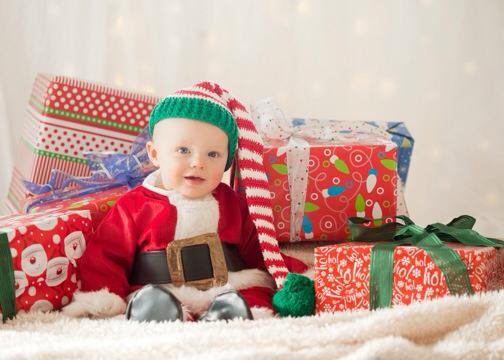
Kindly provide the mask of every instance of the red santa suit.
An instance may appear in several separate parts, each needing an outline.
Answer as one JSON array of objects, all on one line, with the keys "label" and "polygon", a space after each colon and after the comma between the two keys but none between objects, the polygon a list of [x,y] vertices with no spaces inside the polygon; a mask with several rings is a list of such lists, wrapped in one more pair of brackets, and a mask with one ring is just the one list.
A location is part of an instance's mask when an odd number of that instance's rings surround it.
[{"label": "red santa suit", "polygon": [[[190,313],[202,314],[216,295],[230,289],[238,290],[247,302],[255,317],[273,313],[271,300],[274,290],[274,282],[266,270],[257,238],[257,234],[244,201],[240,201],[237,195],[228,185],[221,183],[211,194],[199,199],[187,198],[173,190],[166,190],[157,186],[159,179],[159,170],[146,177],[143,184],[123,195],[112,208],[98,228],[93,238],[90,242],[80,262],[81,291],[88,292],[105,288],[125,299],[142,285],[131,284],[129,279],[137,252],[164,250],[171,241],[208,233],[217,233],[222,242],[235,245],[247,269],[229,273],[227,285],[203,291],[187,286],[177,287],[167,284],[167,288],[177,297]],[[301,272],[306,271],[306,266],[298,260],[284,256],[290,271]]]}]

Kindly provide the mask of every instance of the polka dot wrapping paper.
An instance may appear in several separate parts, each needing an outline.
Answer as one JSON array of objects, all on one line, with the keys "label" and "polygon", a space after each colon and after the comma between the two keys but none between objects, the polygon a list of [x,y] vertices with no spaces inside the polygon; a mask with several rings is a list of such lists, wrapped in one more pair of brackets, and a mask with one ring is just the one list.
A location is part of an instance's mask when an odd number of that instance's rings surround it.
[{"label": "polka dot wrapping paper", "polygon": [[94,194],[86,195],[36,206],[30,208],[29,213],[36,213],[54,210],[89,210],[92,221],[92,227],[94,231],[110,209],[115,203],[118,198],[128,191],[128,186],[120,186],[107,190],[98,192]]},{"label": "polka dot wrapping paper", "polygon": [[[373,244],[365,243],[346,243],[319,247],[314,249],[315,261],[314,266],[315,272],[314,276],[316,299],[316,313],[364,309],[369,309],[369,281],[370,255]],[[416,302],[443,296],[449,293],[445,280],[441,272],[424,250],[411,246],[400,246],[395,249],[393,258],[394,262],[393,272],[392,305],[410,304]],[[504,264],[504,249],[499,250],[491,247],[471,247],[458,244],[449,244],[458,253],[462,260],[466,264],[470,282],[475,292],[497,289],[504,287],[504,278],[502,274],[502,268]]]},{"label": "polka dot wrapping paper", "polygon": [[15,153],[15,166],[8,195],[8,205],[11,210],[21,210],[22,201],[26,196],[21,180],[22,178],[40,184],[47,183],[51,169],[59,169],[75,176],[89,176],[89,171],[82,153],[89,151],[95,152],[110,151],[127,154],[136,136],[147,124],[150,113],[159,98],[155,96],[126,91],[68,77],[39,74],[35,80],[28,106],[22,140]]},{"label": "polka dot wrapping paper", "polygon": [[[268,179],[273,206],[274,223],[278,240],[283,242],[296,241],[339,241],[348,239],[349,233],[347,219],[352,216],[362,216],[385,221],[392,221],[396,214],[398,177],[396,169],[397,151],[396,145],[371,136],[359,137],[349,134],[346,139],[335,141],[326,141],[314,139],[307,139],[309,146],[307,157],[298,159],[307,163],[300,165],[302,171],[298,171],[298,179],[289,178],[290,166],[287,157],[291,150],[287,140],[270,139],[265,142],[263,159]],[[297,196],[300,191],[293,188],[294,182],[304,182],[305,197],[301,197],[293,204],[291,200],[292,195]],[[298,217],[300,224],[294,235],[291,229],[292,211],[300,213]],[[239,172],[235,178],[235,187],[240,191],[241,186]],[[296,206],[296,210],[292,210],[292,205]]]},{"label": "polka dot wrapping paper", "polygon": [[17,312],[34,310],[47,311],[60,308],[70,302],[74,292],[80,287],[77,269],[78,262],[86,247],[86,241],[91,234],[92,225],[89,211],[51,211],[53,212],[23,215],[11,215],[0,218],[0,232],[5,233],[8,239],[14,273],[14,282]]}]

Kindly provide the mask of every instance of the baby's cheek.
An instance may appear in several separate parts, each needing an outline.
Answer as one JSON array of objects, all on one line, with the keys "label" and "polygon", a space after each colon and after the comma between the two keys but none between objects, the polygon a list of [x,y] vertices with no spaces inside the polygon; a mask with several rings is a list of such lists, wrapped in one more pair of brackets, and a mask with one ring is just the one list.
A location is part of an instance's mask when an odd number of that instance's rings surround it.
[{"label": "baby's cheek", "polygon": [[166,189],[172,188],[176,185],[177,181],[176,180],[179,175],[179,172],[174,168],[170,166],[165,166],[167,167],[161,167],[161,173],[162,177],[163,185]]},{"label": "baby's cheek", "polygon": [[211,187],[216,188],[223,180],[223,174],[216,174],[212,176],[211,181]]}]

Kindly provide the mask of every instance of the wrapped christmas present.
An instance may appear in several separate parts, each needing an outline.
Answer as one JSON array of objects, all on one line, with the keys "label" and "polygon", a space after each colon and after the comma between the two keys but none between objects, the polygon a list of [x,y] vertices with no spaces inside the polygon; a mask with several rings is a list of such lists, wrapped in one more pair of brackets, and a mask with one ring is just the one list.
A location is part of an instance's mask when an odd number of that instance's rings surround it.
[{"label": "wrapped christmas present", "polygon": [[13,211],[21,211],[24,199],[29,195],[22,183],[23,179],[39,184],[43,184],[49,181],[51,170],[55,169],[79,177],[89,176],[90,172],[84,154],[86,152],[102,152],[107,151],[127,153],[137,134],[146,126],[151,110],[158,100],[155,96],[126,91],[68,77],[39,74],[35,80],[27,109],[23,133],[15,152],[15,165],[8,194],[7,206]]},{"label": "wrapped christmas present", "polygon": [[[128,191],[128,186],[123,185],[100,191],[95,192],[91,194],[74,197],[70,197],[62,200],[45,203],[38,205],[31,206],[27,203],[25,210],[28,213],[37,213],[58,210],[58,211],[67,210],[89,210],[92,221],[92,227],[94,231],[110,209],[115,203],[118,198]],[[30,200],[36,200],[41,197],[35,197]]]},{"label": "wrapped christmas present", "polygon": [[83,177],[78,177],[55,169],[51,171],[49,181],[43,185],[23,180],[23,184],[30,193],[36,195],[28,197],[23,203],[23,209],[25,213],[45,212],[49,210],[78,209],[90,211],[93,227],[95,229],[118,198],[130,189],[141,183],[145,177],[156,169],[148,157],[145,145],[150,138],[145,128],[136,138],[127,154],[108,152],[84,153],[91,176]]},{"label": "wrapped christmas present", "polygon": [[350,219],[350,226],[354,242],[319,247],[315,249],[315,273],[316,313],[364,309],[373,309],[421,301],[443,296],[447,294],[458,295],[496,289],[504,287],[504,242],[496,239],[485,238],[472,230],[474,218],[463,215],[446,225],[437,223],[430,225],[424,229],[416,225],[406,217],[401,217],[406,223],[390,223],[374,228],[362,219]]},{"label": "wrapped christmas present", "polygon": [[[353,216],[365,216],[381,221],[380,219],[392,219],[397,213],[406,214],[398,172],[397,144],[390,133],[373,123],[362,123],[297,119],[287,120],[278,108],[271,101],[263,101],[252,107],[252,115],[264,141],[263,162],[267,173],[273,204],[274,219],[278,240],[284,242],[293,241],[341,241],[349,238],[347,219]],[[232,179],[235,187],[239,192],[241,188],[239,168]]]},{"label": "wrapped christmas present", "polygon": [[88,211],[55,211],[51,212],[26,215],[11,215],[0,217],[0,303],[3,319],[12,318],[18,311],[48,311],[60,308],[70,302],[74,293],[79,287],[79,282],[77,266],[79,260],[86,248],[86,241],[92,232],[90,215]]}]

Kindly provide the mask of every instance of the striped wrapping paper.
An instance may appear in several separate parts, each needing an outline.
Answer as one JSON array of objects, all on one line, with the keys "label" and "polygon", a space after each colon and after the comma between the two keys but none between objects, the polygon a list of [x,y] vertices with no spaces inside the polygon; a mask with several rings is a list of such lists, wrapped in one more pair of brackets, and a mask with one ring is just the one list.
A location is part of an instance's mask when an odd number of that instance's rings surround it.
[{"label": "striped wrapping paper", "polygon": [[76,176],[89,176],[89,171],[82,153],[88,151],[98,152],[103,151],[128,152],[136,136],[147,124],[150,113],[159,98],[155,96],[121,90],[98,84],[79,80],[69,77],[38,74],[35,80],[26,113],[26,118],[20,141],[17,145],[15,153],[15,165],[8,194],[7,205],[11,211],[21,211],[22,203],[27,196],[22,183],[23,178],[39,184],[47,182],[51,169],[58,169]]}]

